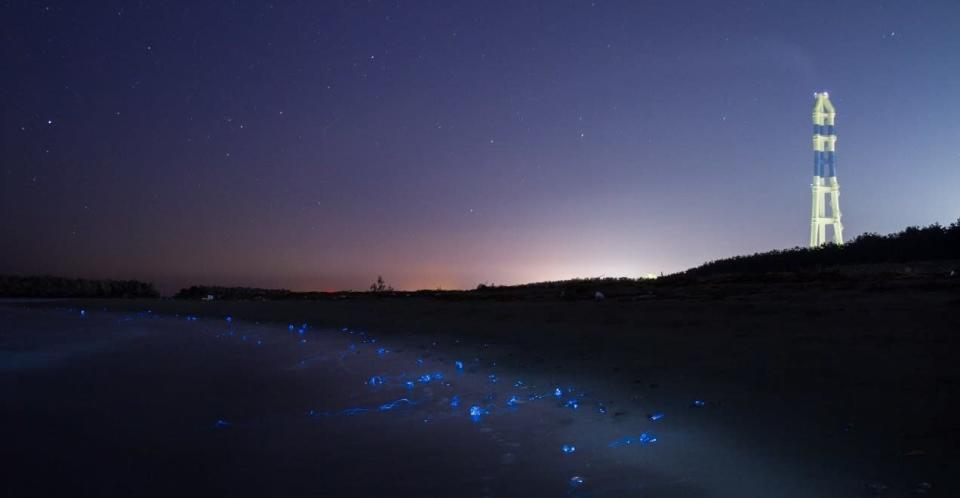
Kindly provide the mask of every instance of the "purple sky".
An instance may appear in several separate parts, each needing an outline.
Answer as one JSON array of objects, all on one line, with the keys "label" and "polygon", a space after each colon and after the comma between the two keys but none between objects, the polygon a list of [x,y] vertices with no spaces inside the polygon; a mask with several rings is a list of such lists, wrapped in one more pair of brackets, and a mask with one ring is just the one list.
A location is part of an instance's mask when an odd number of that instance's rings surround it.
[{"label": "purple sky", "polygon": [[399,288],[471,288],[482,282],[501,284],[591,276],[629,276],[676,271],[715,258],[807,243],[811,166],[810,116],[814,91],[829,90],[838,111],[838,163],[846,234],[897,231],[910,224],[949,223],[960,217],[960,5],[957,1],[767,2],[670,1],[396,2],[1,2],[4,77],[0,82],[0,230],[0,273],[151,279],[167,292],[195,283],[316,289],[365,288],[379,274]]}]

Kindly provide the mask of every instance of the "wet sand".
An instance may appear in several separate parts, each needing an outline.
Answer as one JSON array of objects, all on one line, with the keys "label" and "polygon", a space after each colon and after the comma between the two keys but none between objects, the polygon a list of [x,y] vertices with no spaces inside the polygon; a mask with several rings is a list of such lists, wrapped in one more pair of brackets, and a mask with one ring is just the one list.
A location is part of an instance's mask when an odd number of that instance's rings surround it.
[{"label": "wet sand", "polygon": [[[90,496],[196,494],[241,496],[286,495],[369,496],[818,496],[956,496],[960,424],[957,420],[959,296],[954,289],[865,290],[793,288],[769,292],[640,300],[500,302],[399,298],[296,302],[77,301],[42,304],[41,309],[3,308],[4,392],[11,392],[3,426],[19,428],[4,452],[18,456],[15,475],[35,477],[17,481],[14,496],[46,496],[68,483]],[[421,383],[418,375],[441,371],[445,380]],[[476,422],[467,413],[473,404],[486,411]],[[578,447],[572,455],[561,452],[564,443]],[[656,442],[639,443],[642,433],[656,437]],[[379,407],[404,398],[394,411]],[[370,385],[372,375],[385,378],[384,384]],[[583,485],[571,486],[573,476],[583,477]],[[307,322],[305,337],[296,331]],[[449,406],[455,394],[462,404]]]}]

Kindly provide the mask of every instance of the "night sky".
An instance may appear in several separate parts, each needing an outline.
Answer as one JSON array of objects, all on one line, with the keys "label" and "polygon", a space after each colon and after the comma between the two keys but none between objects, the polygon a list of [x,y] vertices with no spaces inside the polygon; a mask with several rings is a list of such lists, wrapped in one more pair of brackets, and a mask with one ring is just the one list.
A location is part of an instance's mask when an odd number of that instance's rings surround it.
[{"label": "night sky", "polygon": [[2,68],[0,93],[0,273],[151,279],[166,292],[197,283],[323,290],[366,287],[380,274],[397,288],[471,288],[482,282],[500,284],[595,276],[629,276],[676,271],[718,257],[807,244],[812,166],[810,115],[815,91],[828,90],[836,107],[841,204],[848,238],[864,232],[888,233],[914,224],[949,223],[960,217],[960,1],[661,1],[425,2],[243,1],[35,2],[20,0],[2,2]]}]

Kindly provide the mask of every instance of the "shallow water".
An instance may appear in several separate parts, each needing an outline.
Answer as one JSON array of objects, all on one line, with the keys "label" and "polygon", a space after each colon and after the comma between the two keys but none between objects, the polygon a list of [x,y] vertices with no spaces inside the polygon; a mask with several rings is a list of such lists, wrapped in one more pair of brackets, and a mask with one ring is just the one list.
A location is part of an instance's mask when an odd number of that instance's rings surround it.
[{"label": "shallow water", "polygon": [[760,449],[739,445],[736,437],[710,423],[716,406],[695,392],[667,393],[638,401],[622,399],[596,379],[574,379],[557,372],[524,371],[496,365],[489,350],[468,351],[450,337],[449,343],[378,340],[374,333],[350,329],[314,330],[308,324],[264,325],[231,318],[161,317],[147,311],[123,314],[92,310],[34,310],[0,306],[0,386],[5,394],[1,425],[9,430],[2,452],[10,467],[12,496],[280,496],[589,496],[593,497],[846,496],[863,493],[863,485],[829,461],[795,462],[770,458]]}]

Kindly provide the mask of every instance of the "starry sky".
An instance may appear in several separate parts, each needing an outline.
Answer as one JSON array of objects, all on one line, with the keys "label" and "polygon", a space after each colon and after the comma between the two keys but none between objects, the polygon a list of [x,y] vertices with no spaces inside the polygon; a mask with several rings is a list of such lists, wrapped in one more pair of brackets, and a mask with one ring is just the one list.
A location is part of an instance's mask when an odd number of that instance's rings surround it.
[{"label": "starry sky", "polygon": [[958,1],[483,1],[156,1],[38,2],[19,0],[0,2],[3,74],[0,91],[0,273],[151,279],[166,293],[191,284],[249,285],[309,290],[362,289],[380,274],[397,288],[471,288],[480,283],[505,284],[579,277],[630,276],[677,271],[718,257],[807,244],[812,164],[810,115],[815,91],[828,90],[837,109],[839,179],[846,234],[897,231],[908,225],[954,222],[960,215],[960,9]]}]

